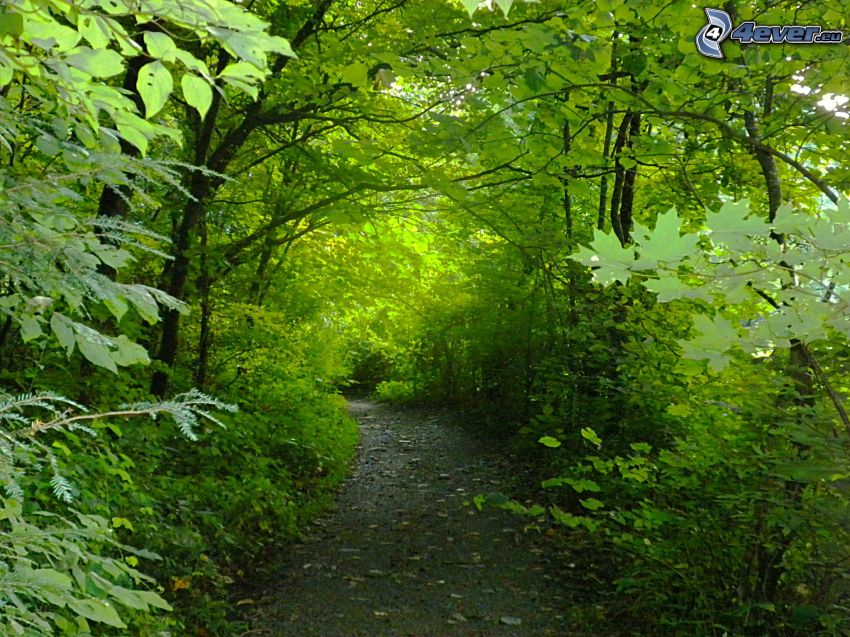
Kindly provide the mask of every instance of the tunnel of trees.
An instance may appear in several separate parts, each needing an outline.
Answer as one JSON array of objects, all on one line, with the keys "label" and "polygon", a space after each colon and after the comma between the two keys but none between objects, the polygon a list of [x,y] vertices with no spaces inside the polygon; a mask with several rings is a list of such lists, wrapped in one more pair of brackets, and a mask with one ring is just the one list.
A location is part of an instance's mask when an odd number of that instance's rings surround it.
[{"label": "tunnel of trees", "polygon": [[[606,596],[639,635],[850,635],[850,420],[843,402],[850,391],[850,203],[847,45],[725,41],[723,60],[700,56],[694,41],[707,15],[688,0],[486,0],[244,0],[17,0],[0,7],[0,478],[0,635],[234,635],[228,587],[298,534],[343,480],[358,439],[356,423],[345,415],[345,391],[393,402],[451,406],[494,433],[494,444],[521,449],[547,479],[527,486],[538,504],[501,499],[498,505],[558,527],[558,542],[578,544],[607,563]],[[850,29],[841,1],[737,0],[723,5],[733,22]]]}]

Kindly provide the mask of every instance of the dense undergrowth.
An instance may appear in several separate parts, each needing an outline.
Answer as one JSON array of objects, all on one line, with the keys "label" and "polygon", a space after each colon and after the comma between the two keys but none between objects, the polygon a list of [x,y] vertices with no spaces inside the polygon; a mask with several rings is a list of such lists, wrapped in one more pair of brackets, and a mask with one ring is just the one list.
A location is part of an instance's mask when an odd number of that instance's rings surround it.
[{"label": "dense undergrowth", "polygon": [[[234,351],[245,351],[236,359],[218,366],[212,389],[218,399],[239,409],[221,417],[221,426],[211,423],[196,431],[196,440],[187,439],[171,422],[142,418],[126,421],[109,418],[93,422],[92,431],[61,431],[49,437],[57,464],[22,479],[24,515],[44,511],[73,519],[76,511],[100,518],[107,539],[79,552],[112,554],[111,543],[144,548],[142,554],[121,551],[125,563],[154,578],[175,613],[156,615],[131,610],[120,617],[140,635],[181,634],[226,635],[238,631],[231,592],[234,583],[258,571],[258,561],[279,559],[279,552],[327,502],[336,484],[345,474],[357,440],[356,425],[345,413],[345,402],[328,382],[316,377],[325,371],[321,358],[333,355],[330,351],[307,352],[297,326],[284,324],[285,316],[242,306],[234,309],[230,326],[220,326],[227,340],[216,354],[226,361]],[[100,396],[146,397],[147,391],[135,378],[118,381],[112,374],[62,362],[49,347],[39,355],[45,373],[32,378],[28,391],[60,387],[66,396],[85,396],[95,388]],[[71,491],[68,505],[57,500],[50,485],[53,469],[67,481]],[[7,378],[15,378],[21,370],[7,367]],[[60,573],[63,565],[50,561]],[[78,634],[69,628],[63,634]]]},{"label": "dense undergrowth", "polygon": [[[682,359],[680,341],[688,340],[693,303],[662,304],[637,286],[602,288],[576,274],[561,300],[534,293],[532,278],[496,292],[517,294],[517,303],[504,307],[485,297],[448,315],[440,304],[422,318],[422,326],[410,343],[408,357],[398,357],[393,378],[378,385],[376,396],[387,401],[450,401],[513,436],[513,444],[543,477],[532,506],[528,501],[530,485],[513,485],[519,500],[505,503],[488,495],[479,504],[501,506],[530,518],[530,528],[557,528],[557,546],[583,553],[575,557],[595,592],[579,612],[590,630],[627,635],[846,635],[848,630],[848,495],[845,484],[846,443],[829,399],[803,400],[786,366],[787,352],[766,353],[755,360],[736,354],[722,371],[713,371],[697,360]],[[832,374],[841,374],[846,362],[843,345],[818,349],[816,354]],[[547,303],[556,303],[565,323],[555,328],[538,318],[547,312]]]}]

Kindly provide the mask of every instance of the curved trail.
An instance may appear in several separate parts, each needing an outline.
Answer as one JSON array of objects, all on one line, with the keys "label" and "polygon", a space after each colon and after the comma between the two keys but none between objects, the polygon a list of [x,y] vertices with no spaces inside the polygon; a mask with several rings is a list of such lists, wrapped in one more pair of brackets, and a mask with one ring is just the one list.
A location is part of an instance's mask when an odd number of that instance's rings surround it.
[{"label": "curved trail", "polygon": [[253,629],[245,634],[299,637],[553,637],[576,634],[569,630],[568,597],[558,583],[564,580],[551,560],[551,541],[537,532],[523,532],[523,520],[496,509],[477,510],[469,504],[475,494],[500,490],[511,469],[502,464],[486,443],[448,417],[354,401],[350,411],[360,422],[363,437],[355,471],[342,488],[336,508],[311,526],[307,539],[289,549],[282,578],[254,611]]}]

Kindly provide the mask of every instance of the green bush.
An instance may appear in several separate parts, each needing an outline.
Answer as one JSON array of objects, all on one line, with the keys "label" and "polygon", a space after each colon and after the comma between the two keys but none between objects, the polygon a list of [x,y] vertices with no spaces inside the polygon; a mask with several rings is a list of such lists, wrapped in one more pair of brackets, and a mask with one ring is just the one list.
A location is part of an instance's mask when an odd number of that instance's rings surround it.
[{"label": "green bush", "polygon": [[375,389],[374,395],[376,400],[389,403],[402,404],[410,403],[417,397],[417,393],[413,383],[406,381],[383,381],[379,383]]}]

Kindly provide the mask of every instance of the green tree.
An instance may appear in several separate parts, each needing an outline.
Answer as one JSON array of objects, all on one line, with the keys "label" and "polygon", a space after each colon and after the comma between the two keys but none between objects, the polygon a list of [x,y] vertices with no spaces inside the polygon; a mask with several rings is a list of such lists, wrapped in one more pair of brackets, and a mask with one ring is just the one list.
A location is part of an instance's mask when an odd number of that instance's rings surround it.
[{"label": "green tree", "polygon": [[[58,349],[69,358],[77,349],[89,363],[110,370],[148,363],[147,351],[126,335],[139,320],[155,324],[161,307],[183,312],[184,304],[154,287],[122,280],[120,274],[143,255],[158,254],[161,237],[117,215],[98,216],[93,193],[102,187],[118,195],[127,207],[146,205],[152,184],[179,187],[179,166],[133,157],[130,148],[145,156],[150,144],[164,135],[179,143],[181,133],[167,121],[154,119],[174,89],[174,76],[179,77],[184,99],[203,117],[216,80],[250,93],[267,72],[266,55],[292,53],[285,40],[265,34],[265,24],[229,3],[198,1],[169,6],[154,2],[127,3],[119,2],[23,2],[4,6],[0,19],[0,147],[3,179],[0,269],[4,290],[2,298],[4,366],[10,386],[31,387],[26,376],[8,374],[32,355]],[[119,544],[102,517],[69,510],[62,515],[40,512],[34,496],[45,464],[49,467],[49,483],[57,499],[73,503],[73,487],[63,474],[55,449],[69,451],[58,432],[94,435],[98,420],[171,414],[184,435],[193,439],[198,418],[214,418],[208,410],[228,407],[195,391],[161,403],[141,402],[103,413],[88,413],[85,407],[54,392],[40,391],[14,396],[2,393],[0,463],[6,495],[3,504],[4,559],[0,574],[4,635],[79,634],[90,631],[89,622],[123,629],[131,620],[141,627],[150,608],[171,608],[156,592],[137,588],[154,582],[132,567],[139,558],[118,559],[118,552],[152,559],[155,555]],[[231,52],[234,66],[219,69],[216,76],[168,33],[199,46],[215,40]],[[141,57],[146,61],[136,69],[136,101],[107,79],[120,75]]]}]

